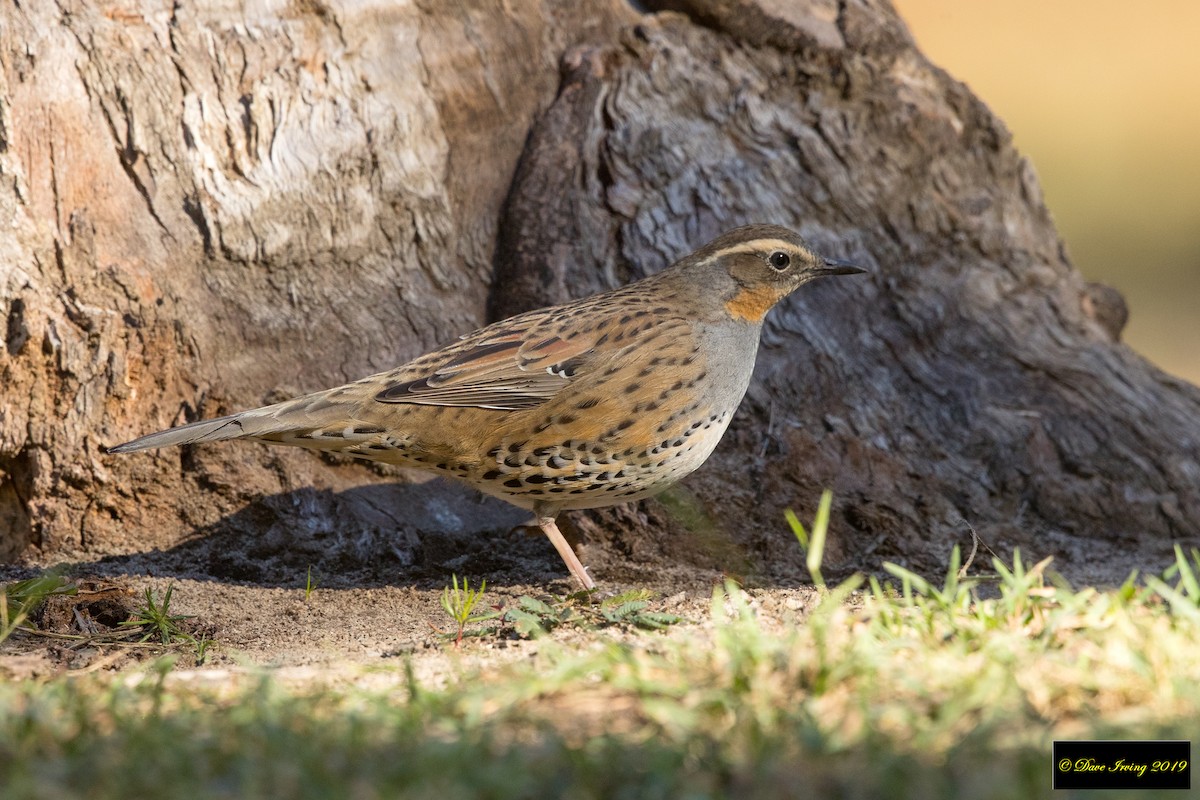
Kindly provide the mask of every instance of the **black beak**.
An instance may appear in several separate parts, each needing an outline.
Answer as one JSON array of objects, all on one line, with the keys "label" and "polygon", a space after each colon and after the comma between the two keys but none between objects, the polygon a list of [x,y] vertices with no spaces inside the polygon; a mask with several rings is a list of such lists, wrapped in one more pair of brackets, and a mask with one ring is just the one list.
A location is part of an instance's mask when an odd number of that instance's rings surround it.
[{"label": "black beak", "polygon": [[844,260],[826,258],[822,257],[822,265],[818,267],[815,271],[818,275],[845,275],[867,273],[868,270]]}]

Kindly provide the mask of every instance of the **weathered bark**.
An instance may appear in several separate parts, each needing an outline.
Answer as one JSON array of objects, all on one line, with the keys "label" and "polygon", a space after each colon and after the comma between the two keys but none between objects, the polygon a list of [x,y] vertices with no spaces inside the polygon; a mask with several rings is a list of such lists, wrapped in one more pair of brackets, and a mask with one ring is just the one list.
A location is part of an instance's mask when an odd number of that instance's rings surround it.
[{"label": "weathered bark", "polygon": [[[193,531],[226,530],[284,552],[301,538],[414,529],[408,508],[379,512],[381,497],[362,490],[390,476],[297,452],[242,446],[199,448],[115,461],[99,448],[162,425],[259,403],[272,394],[315,389],[393,365],[484,321],[488,300],[493,316],[578,296],[654,271],[724,229],[749,220],[792,225],[825,251],[874,267],[871,279],[815,284],[773,312],[751,394],[715,457],[689,483],[697,501],[578,515],[599,550],[587,558],[599,571],[623,558],[648,564],[692,550],[697,537],[719,542],[693,562],[793,580],[801,564],[781,525],[781,508],[810,511],[822,486],[835,489],[834,566],[871,566],[882,554],[928,568],[973,526],[993,549],[1059,554],[1068,575],[1115,577],[1200,531],[1200,391],[1160,373],[1119,343],[1120,298],[1083,282],[1063,253],[1031,170],[989,110],[919,54],[893,11],[876,3],[689,0],[661,4],[687,13],[640,16],[622,4],[531,3],[369,8],[313,3],[255,15],[236,5],[205,13],[188,3],[107,16],[80,2],[0,10],[0,258],[7,334],[0,453],[0,555],[116,552],[174,545]],[[372,558],[351,546],[338,557]]]},{"label": "weathered bark", "polygon": [[554,98],[560,52],[582,37],[606,37],[635,15],[619,1],[590,3],[586,14],[572,2],[442,4],[133,2],[108,12],[85,0],[4,5],[0,10],[0,284],[7,327],[0,426],[0,558],[22,553],[105,552],[169,545],[187,531],[215,523],[253,498],[310,485],[334,489],[380,478],[361,468],[337,469],[305,454],[234,448],[120,461],[103,456],[100,447],[156,427],[263,402],[268,394],[321,388],[395,365],[484,322],[498,214],[533,116]]},{"label": "weathered bark", "polygon": [[[497,261],[502,295],[495,304],[506,312],[562,299],[564,289],[592,291],[659,268],[675,253],[732,225],[760,220],[792,225],[826,251],[875,268],[870,281],[831,281],[791,297],[768,321],[754,386],[724,445],[692,483],[728,529],[751,522],[765,560],[796,561],[777,531],[782,508],[811,508],[822,486],[833,487],[840,518],[831,558],[844,566],[871,566],[882,553],[930,568],[946,559],[950,540],[970,544],[970,526],[995,550],[1058,554],[1067,574],[1120,578],[1134,565],[1165,564],[1173,539],[1195,539],[1200,529],[1200,392],[1160,372],[1117,341],[1125,312],[1119,294],[1085,282],[1067,261],[1030,166],[1014,149],[1003,125],[969,91],[923,59],[892,12],[861,3],[819,4],[771,17],[754,3],[663,2],[688,9],[696,19],[665,15],[624,32],[618,42],[574,49],[558,100],[535,128],[509,199]],[[560,230],[539,220],[570,220],[582,239],[565,258]]]}]

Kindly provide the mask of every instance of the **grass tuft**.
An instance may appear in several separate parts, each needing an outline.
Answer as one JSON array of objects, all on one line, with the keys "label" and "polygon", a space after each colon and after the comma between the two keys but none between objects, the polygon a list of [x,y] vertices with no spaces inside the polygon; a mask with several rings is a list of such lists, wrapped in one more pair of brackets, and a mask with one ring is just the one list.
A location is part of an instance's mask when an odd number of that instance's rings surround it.
[{"label": "grass tuft", "polygon": [[75,595],[79,588],[68,578],[53,572],[48,572],[36,577],[4,585],[0,591],[0,644],[4,641],[16,630],[53,595]]},{"label": "grass tuft", "polygon": [[[651,597],[642,591],[594,605],[574,599],[521,598],[503,617],[517,629],[525,618],[530,637],[562,624],[598,631],[586,646],[566,646],[548,638],[526,645],[525,658],[465,671],[445,685],[424,683],[418,661],[359,668],[364,679],[297,688],[255,673],[236,673],[220,688],[174,673],[170,660],[160,660],[147,675],[0,684],[0,763],[7,763],[5,798],[165,796],[212,797],[438,796],[455,797],[794,797],[799,786],[817,796],[975,798],[1051,797],[1051,744],[1055,738],[1200,738],[1200,555],[1177,549],[1173,566],[1140,582],[1135,574],[1115,589],[1075,588],[1050,570],[1051,561],[992,560],[993,576],[963,576],[956,548],[941,579],[932,580],[895,564],[885,564],[886,577],[854,578],[826,588],[808,614],[780,611],[773,594],[725,583],[714,590],[706,617],[668,637],[610,637],[603,627],[632,625]],[[455,582],[442,597],[456,619],[471,619],[484,592]],[[819,577],[819,557],[808,566]]]}]

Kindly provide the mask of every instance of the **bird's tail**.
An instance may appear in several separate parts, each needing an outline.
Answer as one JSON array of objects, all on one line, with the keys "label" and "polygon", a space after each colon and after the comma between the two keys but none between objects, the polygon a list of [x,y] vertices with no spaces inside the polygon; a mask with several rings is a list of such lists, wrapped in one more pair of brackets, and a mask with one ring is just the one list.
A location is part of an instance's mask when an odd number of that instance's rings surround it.
[{"label": "bird's tail", "polygon": [[109,453],[119,454],[172,446],[237,439],[241,439],[301,446],[314,449],[333,450],[345,448],[349,439],[360,439],[369,434],[382,433],[382,429],[365,426],[354,418],[355,403],[344,397],[331,398],[331,392],[322,392],[281,403],[214,419],[195,422],[144,436],[108,449]]}]

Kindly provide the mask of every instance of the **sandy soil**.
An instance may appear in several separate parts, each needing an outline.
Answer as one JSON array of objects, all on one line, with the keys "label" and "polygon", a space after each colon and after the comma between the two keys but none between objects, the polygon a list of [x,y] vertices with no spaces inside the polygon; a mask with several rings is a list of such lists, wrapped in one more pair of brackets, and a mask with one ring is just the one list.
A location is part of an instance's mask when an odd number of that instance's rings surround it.
[{"label": "sandy soil", "polygon": [[[287,669],[310,668],[314,675],[348,663],[378,663],[409,656],[421,674],[435,682],[462,668],[463,653],[484,664],[519,657],[537,644],[521,641],[511,626],[458,648],[443,635],[452,628],[439,600],[452,575],[487,581],[486,604],[511,608],[520,596],[560,597],[576,590],[563,564],[539,530],[522,527],[526,513],[452,482],[436,481],[369,486],[338,492],[308,489],[257,499],[219,524],[169,549],[106,555],[80,554],[63,564],[81,586],[80,596],[59,599],[35,620],[48,633],[38,636],[19,633],[0,646],[0,674],[23,677],[128,666],[161,653],[163,648],[60,638],[87,631],[110,632],[143,603],[146,587],[160,595],[173,585],[171,613],[191,615],[182,625],[194,635],[214,639],[203,668],[220,671],[234,665],[263,665]],[[728,576],[740,580],[778,620],[794,620],[813,595],[799,549],[783,521],[777,530],[723,534],[697,516],[685,490],[639,504],[562,516],[565,535],[582,542],[579,552],[605,593],[645,587],[656,594],[652,607],[699,623],[707,619],[712,587]],[[1096,542],[1085,551],[1061,553],[1057,566],[1075,583],[1113,584],[1124,578],[1131,565],[1166,567],[1166,554],[1132,554],[1118,542]],[[836,581],[858,568],[873,571],[891,554],[865,547],[857,551],[833,541],[826,562],[826,579]],[[33,575],[43,564],[0,566],[0,582]],[[246,536],[246,518],[273,520],[262,536]],[[179,648],[181,667],[193,664],[191,648]],[[306,598],[305,587],[310,568],[317,588]],[[570,641],[576,634],[560,628],[554,638]],[[976,566],[987,570],[991,557],[982,552]],[[1045,543],[1059,551],[1079,540]]]}]

